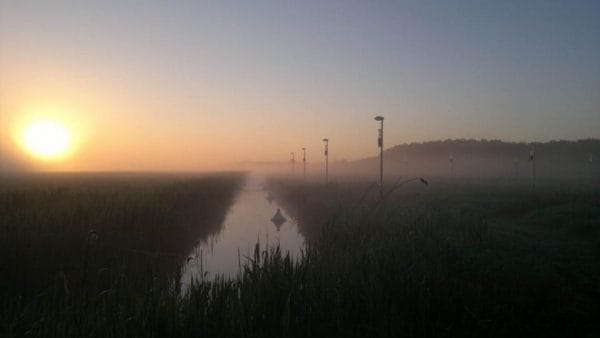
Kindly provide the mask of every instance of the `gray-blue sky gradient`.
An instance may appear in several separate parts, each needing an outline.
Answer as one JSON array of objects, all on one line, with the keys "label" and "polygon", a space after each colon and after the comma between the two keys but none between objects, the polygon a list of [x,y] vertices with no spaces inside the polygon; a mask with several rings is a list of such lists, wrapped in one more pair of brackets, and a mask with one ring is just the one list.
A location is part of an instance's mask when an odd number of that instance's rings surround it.
[{"label": "gray-blue sky gradient", "polygon": [[[262,142],[263,160],[272,160],[294,145],[320,147],[320,138],[327,136],[338,142],[338,157],[354,158],[372,154],[376,127],[372,117],[379,112],[386,116],[387,144],[450,138],[498,138],[508,140],[539,140],[600,137],[600,1],[211,1],[3,1],[0,5],[0,88],[5,94],[0,96],[1,113],[8,116],[27,97],[35,99],[41,89],[30,89],[30,83],[41,77],[46,82],[61,78],[78,83],[102,100],[101,92],[109,92],[110,100],[125,105],[116,113],[126,121],[145,120],[191,128],[222,128],[238,124],[231,142],[240,153],[224,160],[244,160],[244,151],[253,151],[237,144]],[[278,146],[269,142],[272,135],[287,134]],[[143,102],[130,109],[125,106],[132,101]],[[70,95],[60,91],[61,101]]]}]

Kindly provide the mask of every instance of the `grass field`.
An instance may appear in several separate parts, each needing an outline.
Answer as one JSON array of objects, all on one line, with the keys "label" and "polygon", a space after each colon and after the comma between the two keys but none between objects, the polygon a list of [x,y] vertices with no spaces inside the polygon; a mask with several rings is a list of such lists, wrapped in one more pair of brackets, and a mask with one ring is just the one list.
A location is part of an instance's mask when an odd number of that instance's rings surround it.
[{"label": "grass field", "polygon": [[239,174],[196,178],[184,177],[125,178],[121,177],[28,179],[21,184],[7,183],[1,188],[2,260],[2,292],[1,333],[8,337],[131,337],[402,336],[417,337],[458,336],[595,336],[600,328],[596,318],[600,317],[600,190],[582,187],[544,187],[537,189],[486,182],[430,182],[427,187],[418,180],[394,187],[381,202],[374,187],[367,183],[347,183],[329,186],[285,180],[271,180],[268,187],[289,212],[299,219],[300,230],[310,242],[303,256],[295,261],[275,248],[267,250],[257,245],[254,256],[245,260],[241,275],[232,280],[199,278],[184,295],[178,284],[178,270],[187,251],[202,237],[216,231],[240,182]]},{"label": "grass field", "polygon": [[88,313],[98,309],[109,293],[120,292],[133,300],[145,295],[148,287],[164,289],[170,287],[188,253],[196,244],[198,240],[218,231],[229,207],[242,181],[242,174],[195,175],[89,174],[33,174],[2,177],[0,184],[0,276],[0,293],[3,305],[3,329],[12,334],[24,335],[28,332],[37,332],[43,335],[53,331],[54,324],[59,331],[61,318],[47,319],[48,311],[62,307],[85,320]]},{"label": "grass field", "polygon": [[333,290],[336,297],[320,302],[328,311],[320,316],[327,323],[342,323],[331,331],[357,335],[458,336],[592,336],[600,329],[596,320],[600,315],[600,194],[598,188],[550,186],[533,190],[526,185],[499,184],[493,181],[469,182],[433,181],[426,186],[417,180],[389,188],[383,202],[378,201],[376,187],[363,183],[334,185],[326,189],[322,186],[282,181],[273,183],[273,187],[304,226],[302,230],[314,245],[311,267],[320,270],[322,284],[317,289]]}]

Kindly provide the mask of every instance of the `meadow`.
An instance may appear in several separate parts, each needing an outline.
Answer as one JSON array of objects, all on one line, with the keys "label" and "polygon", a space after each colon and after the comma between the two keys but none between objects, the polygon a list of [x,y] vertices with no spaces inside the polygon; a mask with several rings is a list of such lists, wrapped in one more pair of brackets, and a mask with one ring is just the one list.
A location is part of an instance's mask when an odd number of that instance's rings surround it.
[{"label": "meadow", "polygon": [[393,185],[390,181],[383,200],[378,199],[377,186],[369,183],[344,183],[327,188],[283,181],[273,183],[273,187],[304,226],[303,233],[315,244],[312,265],[319,266],[323,274],[330,277],[322,288],[334,290],[335,296],[330,299],[329,323],[345,323],[330,331],[362,336],[594,336],[600,329],[596,319],[600,316],[600,192],[597,186],[557,181],[533,189],[525,182],[494,180],[400,180]]},{"label": "meadow", "polygon": [[84,320],[87,313],[104,301],[106,295],[117,290],[134,298],[144,294],[149,286],[162,289],[170,286],[187,254],[199,240],[219,231],[223,220],[243,180],[243,175],[238,173],[207,175],[128,174],[72,174],[48,173],[2,176],[0,183],[0,294],[2,300],[3,331],[9,335],[23,335],[37,330],[45,335],[49,327],[60,326],[60,320],[45,318],[48,308],[65,309]]},{"label": "meadow", "polygon": [[270,180],[267,188],[299,222],[300,230],[309,243],[303,255],[295,261],[277,248],[265,248],[257,244],[253,257],[241,258],[240,274],[232,280],[199,277],[186,292],[180,290],[178,268],[197,239],[218,231],[218,227],[241,181],[239,174],[193,178],[139,178],[107,177],[92,179],[65,177],[67,184],[57,178],[18,184],[13,180],[1,189],[2,259],[2,305],[0,319],[2,337],[150,337],[383,336],[433,337],[442,336],[594,336],[600,328],[596,320],[600,315],[600,190],[593,186],[551,185],[531,189],[525,184],[501,182],[422,180],[390,183],[383,200],[379,200],[376,186],[369,182],[349,182],[327,185],[279,178]]}]

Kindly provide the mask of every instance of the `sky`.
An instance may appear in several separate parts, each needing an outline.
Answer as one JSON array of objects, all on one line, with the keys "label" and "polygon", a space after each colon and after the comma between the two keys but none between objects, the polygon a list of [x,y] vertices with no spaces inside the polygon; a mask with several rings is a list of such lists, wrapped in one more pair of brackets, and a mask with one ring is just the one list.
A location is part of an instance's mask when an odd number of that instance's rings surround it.
[{"label": "sky", "polygon": [[[50,1],[3,0],[0,4],[0,142],[4,159],[19,159],[44,169],[85,170],[202,170],[242,161],[284,161],[305,146],[309,163],[322,161],[323,137],[330,138],[330,160],[357,159],[378,154],[376,114],[385,116],[385,145],[453,138],[500,139],[510,141],[545,141],[555,139],[600,138],[600,1],[138,1]],[[62,122],[72,135],[72,148],[68,157],[48,162],[30,159],[18,142],[26,126],[39,118],[51,118]]]}]

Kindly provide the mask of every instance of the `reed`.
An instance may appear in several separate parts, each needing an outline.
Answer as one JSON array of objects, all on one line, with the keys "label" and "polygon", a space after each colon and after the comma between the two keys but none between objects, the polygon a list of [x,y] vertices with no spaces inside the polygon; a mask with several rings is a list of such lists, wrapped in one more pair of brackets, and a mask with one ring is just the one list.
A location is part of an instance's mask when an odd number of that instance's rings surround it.
[{"label": "reed", "polygon": [[546,245],[556,233],[526,226],[532,221],[558,227],[547,222],[571,217],[574,226],[597,220],[600,212],[594,205],[597,191],[554,192],[537,190],[514,201],[509,198],[513,192],[484,187],[442,188],[433,192],[424,189],[436,189],[435,181],[425,188],[418,182],[393,191],[381,202],[376,191],[368,189],[369,184],[326,186],[274,180],[270,186],[279,200],[301,220],[319,220],[319,226],[311,226],[307,233],[317,233],[299,259],[293,259],[278,248],[264,248],[257,244],[252,257],[240,258],[240,275],[232,279],[200,277],[182,294],[177,271],[171,283],[160,283],[159,271],[146,264],[146,271],[126,267],[90,271],[86,292],[67,291],[64,278],[57,276],[47,290],[30,300],[18,299],[4,300],[0,320],[4,336],[55,337],[59,336],[104,337],[184,337],[347,336],[351,337],[392,336],[586,336],[598,331],[599,297],[595,289],[600,264],[593,249],[598,237],[581,238],[567,231],[575,242]]}]

